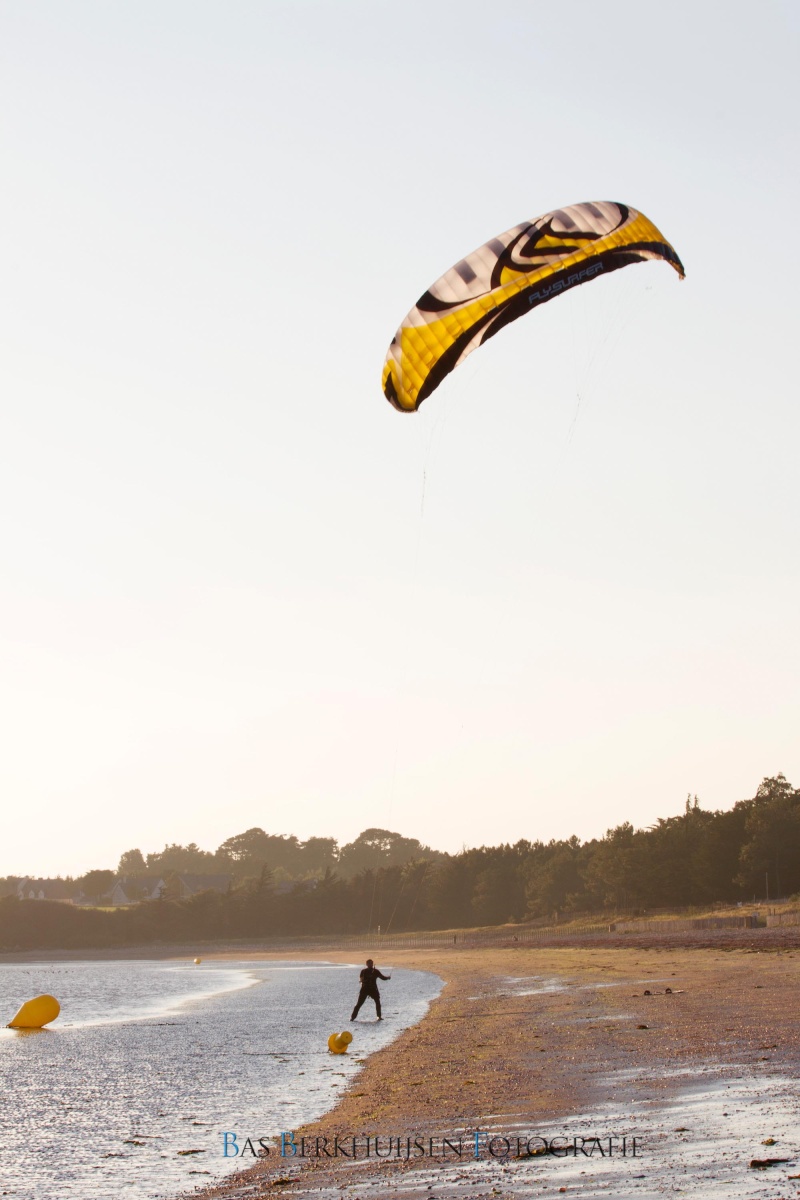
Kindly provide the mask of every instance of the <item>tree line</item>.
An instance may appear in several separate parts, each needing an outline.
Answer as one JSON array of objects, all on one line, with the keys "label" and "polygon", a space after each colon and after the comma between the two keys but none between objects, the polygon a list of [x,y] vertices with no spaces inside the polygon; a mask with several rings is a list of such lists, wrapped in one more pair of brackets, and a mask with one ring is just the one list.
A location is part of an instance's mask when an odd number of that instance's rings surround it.
[{"label": "tree line", "polygon": [[609,830],[602,839],[527,841],[442,854],[384,830],[365,831],[360,860],[353,852],[349,870],[328,864],[322,872],[297,879],[289,888],[276,886],[275,868],[252,847],[269,845],[249,831],[239,843],[238,874],[227,893],[207,891],[182,902],[163,897],[114,911],[84,910],[45,901],[0,900],[0,944],[3,948],[116,946],[201,939],[328,935],[460,928],[516,922],[574,912],[624,912],[800,895],[800,794],[781,774],[764,780],[753,797],[723,811],[703,810],[696,797],[687,799],[683,813],[637,830],[628,822]]},{"label": "tree line", "polygon": [[[161,850],[144,855],[139,848],[124,851],[115,870],[99,867],[77,877],[59,878],[64,894],[72,898],[85,897],[99,904],[117,880],[134,879],[165,880],[169,891],[169,879],[176,875],[229,875],[237,886],[249,879],[259,878],[263,870],[268,869],[274,886],[280,889],[293,882],[318,880],[333,870],[342,878],[349,878],[365,870],[404,864],[411,860],[425,861],[444,857],[441,853],[413,838],[382,829],[366,829],[353,841],[340,847],[335,838],[311,837],[304,842],[292,835],[267,834],[262,828],[255,827],[225,840],[215,851],[202,850],[193,842],[186,845],[168,844]],[[10,876],[0,880],[0,897],[14,894],[20,877]]]},{"label": "tree line", "polygon": [[419,840],[381,829],[373,828],[363,831],[355,840],[340,847],[336,839],[329,837],[313,837],[301,842],[296,836],[269,834],[257,826],[227,839],[214,852],[201,850],[194,842],[186,846],[171,843],[161,851],[145,855],[137,848],[122,854],[117,870],[118,876],[142,873],[163,874],[171,871],[199,874],[230,873],[237,881],[258,875],[264,866],[268,866],[276,883],[321,878],[329,870],[348,878],[364,870],[402,864],[413,858],[424,860],[441,856]]}]

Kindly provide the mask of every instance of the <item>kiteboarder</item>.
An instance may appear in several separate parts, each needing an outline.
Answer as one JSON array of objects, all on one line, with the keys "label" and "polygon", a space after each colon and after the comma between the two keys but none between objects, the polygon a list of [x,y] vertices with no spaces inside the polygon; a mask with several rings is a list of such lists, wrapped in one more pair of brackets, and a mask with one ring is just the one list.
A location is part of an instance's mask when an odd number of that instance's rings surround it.
[{"label": "kiteboarder", "polygon": [[376,1007],[378,1021],[382,1020],[381,1009],[381,1000],[377,985],[377,979],[388,981],[391,977],[383,974],[375,967],[372,959],[367,959],[365,968],[360,971],[360,989],[357,1001],[349,1020],[354,1021],[362,1005],[367,998],[373,999]]}]

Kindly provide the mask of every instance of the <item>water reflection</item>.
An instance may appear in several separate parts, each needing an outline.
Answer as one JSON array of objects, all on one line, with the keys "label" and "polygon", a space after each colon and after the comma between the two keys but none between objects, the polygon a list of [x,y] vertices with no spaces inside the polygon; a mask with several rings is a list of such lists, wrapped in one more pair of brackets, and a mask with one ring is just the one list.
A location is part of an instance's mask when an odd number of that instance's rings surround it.
[{"label": "water reflection", "polygon": [[292,1129],[327,1110],[359,1069],[358,1061],[421,1017],[442,983],[435,975],[396,969],[384,992],[384,1022],[358,1021],[351,1055],[332,1058],[326,1049],[327,1034],[346,1027],[357,984],[358,967],[324,964],[124,962],[0,965],[0,1020],[33,995],[47,991],[61,1000],[63,1017],[44,1031],[1,1031],[0,1054],[4,1100],[0,1113],[2,1187],[18,1200],[102,1200],[124,1194],[131,1200],[168,1194],[200,1182],[198,1172],[216,1177],[237,1164],[222,1157],[223,1131],[237,1131],[257,1139]]}]

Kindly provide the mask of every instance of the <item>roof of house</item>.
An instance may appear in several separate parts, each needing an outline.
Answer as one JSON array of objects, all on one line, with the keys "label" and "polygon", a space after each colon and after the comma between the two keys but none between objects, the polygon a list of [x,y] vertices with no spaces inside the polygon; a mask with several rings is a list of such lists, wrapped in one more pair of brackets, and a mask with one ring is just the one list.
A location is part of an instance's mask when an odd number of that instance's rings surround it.
[{"label": "roof of house", "polygon": [[143,873],[121,876],[115,881],[115,885],[119,885],[125,888],[151,889],[161,883],[163,883],[163,874],[157,873]]},{"label": "roof of house", "polygon": [[151,898],[160,892],[164,885],[163,877],[158,875],[150,876],[127,876],[117,880],[113,885],[108,894],[113,897],[115,895],[124,897],[129,901],[136,901],[147,898]]},{"label": "roof of house", "polygon": [[41,898],[52,900],[72,899],[75,890],[71,885],[60,879],[37,879],[28,877],[17,883],[17,893],[20,898]]},{"label": "roof of house", "polygon": [[176,877],[192,895],[205,890],[227,891],[233,879],[232,874],[199,874],[177,873]]}]

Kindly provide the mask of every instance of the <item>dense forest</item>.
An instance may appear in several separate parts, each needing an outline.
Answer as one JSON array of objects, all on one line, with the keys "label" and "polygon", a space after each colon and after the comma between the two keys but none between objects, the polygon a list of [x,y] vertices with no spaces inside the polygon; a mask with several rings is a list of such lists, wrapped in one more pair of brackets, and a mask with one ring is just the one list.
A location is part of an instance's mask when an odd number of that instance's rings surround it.
[{"label": "dense forest", "polygon": [[527,841],[444,854],[385,830],[369,830],[340,851],[332,839],[314,838],[305,843],[252,830],[228,840],[214,854],[176,845],[145,859],[138,850],[123,854],[119,872],[227,869],[233,878],[226,892],[208,890],[183,901],[168,896],[116,909],[80,908],[57,902],[21,900],[10,894],[0,900],[0,944],[3,948],[131,945],[154,941],[170,942],[196,938],[244,938],[456,928],[530,920],[561,912],[626,912],[788,896],[800,893],[800,794],[781,774],[764,780],[754,796],[725,811],[704,811],[695,798],[687,798],[684,812],[637,831],[627,822],[592,840]]}]

